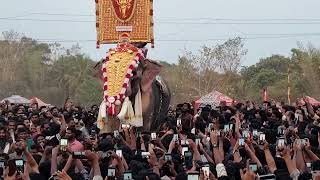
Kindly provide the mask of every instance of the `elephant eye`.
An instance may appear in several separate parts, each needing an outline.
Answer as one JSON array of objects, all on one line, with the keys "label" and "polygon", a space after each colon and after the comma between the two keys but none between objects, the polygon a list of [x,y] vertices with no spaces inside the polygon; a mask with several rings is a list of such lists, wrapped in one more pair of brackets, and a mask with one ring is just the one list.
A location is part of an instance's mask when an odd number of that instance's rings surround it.
[{"label": "elephant eye", "polygon": [[135,70],[133,71],[132,72],[133,76],[136,76],[137,75],[137,71]]}]

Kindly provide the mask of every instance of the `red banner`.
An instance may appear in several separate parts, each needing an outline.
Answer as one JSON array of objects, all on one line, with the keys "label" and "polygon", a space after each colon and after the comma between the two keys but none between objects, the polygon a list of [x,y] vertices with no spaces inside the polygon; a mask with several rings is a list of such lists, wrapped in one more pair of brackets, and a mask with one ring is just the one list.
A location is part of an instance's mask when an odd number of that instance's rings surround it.
[{"label": "red banner", "polygon": [[131,19],[134,13],[134,11],[136,4],[136,0],[110,0],[112,1],[113,9],[118,19],[125,22]]}]

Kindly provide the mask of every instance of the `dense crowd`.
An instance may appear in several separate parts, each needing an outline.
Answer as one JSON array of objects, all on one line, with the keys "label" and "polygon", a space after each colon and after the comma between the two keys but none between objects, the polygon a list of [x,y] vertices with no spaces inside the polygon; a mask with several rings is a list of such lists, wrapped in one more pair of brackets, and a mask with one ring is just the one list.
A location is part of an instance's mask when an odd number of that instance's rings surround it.
[{"label": "dense crowd", "polygon": [[314,107],[308,101],[290,106],[283,103],[268,102],[258,105],[250,101],[227,106],[222,102],[216,107],[208,105],[195,109],[188,103],[180,104],[169,109],[166,119],[162,120],[161,127],[150,132],[144,132],[127,124],[122,124],[119,130],[106,134],[101,134],[96,126],[96,121],[99,109],[95,104],[89,109],[75,106],[69,98],[63,108],[51,107],[40,107],[36,104],[22,105],[5,102],[0,105],[0,176],[5,179],[34,179],[38,180],[47,179],[75,180],[80,179],[91,179],[98,180],[102,179],[147,180],[169,179],[183,180],[242,179],[246,180],[263,179],[295,179],[320,179],[320,125],[320,107]]}]

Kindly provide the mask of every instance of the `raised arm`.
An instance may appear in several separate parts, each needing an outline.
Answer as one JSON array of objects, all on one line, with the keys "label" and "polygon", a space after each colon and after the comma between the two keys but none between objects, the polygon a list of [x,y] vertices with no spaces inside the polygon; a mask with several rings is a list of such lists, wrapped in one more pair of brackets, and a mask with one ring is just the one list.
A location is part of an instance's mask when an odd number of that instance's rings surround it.
[{"label": "raised arm", "polygon": [[264,145],[264,150],[266,161],[270,171],[273,173],[277,170],[276,164],[272,155],[269,149],[269,145],[266,141]]}]

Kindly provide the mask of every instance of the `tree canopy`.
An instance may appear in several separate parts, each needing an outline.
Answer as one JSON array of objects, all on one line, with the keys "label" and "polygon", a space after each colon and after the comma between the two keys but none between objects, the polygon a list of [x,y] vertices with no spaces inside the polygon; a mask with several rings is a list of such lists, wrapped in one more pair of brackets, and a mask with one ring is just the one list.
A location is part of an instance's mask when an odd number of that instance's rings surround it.
[{"label": "tree canopy", "polygon": [[[163,68],[161,74],[170,87],[174,104],[187,101],[191,102],[213,90],[217,90],[237,100],[249,100],[262,101],[261,94],[263,89],[267,87],[270,98],[281,101],[287,101],[287,87],[290,86],[292,101],[299,97],[307,95],[320,99],[320,50],[310,45],[306,47],[299,45],[291,50],[291,56],[273,55],[260,59],[256,64],[245,67],[241,66],[242,60],[248,51],[244,47],[244,41],[240,38],[234,38],[223,43],[203,46],[197,51],[187,51],[178,59],[178,63],[171,64],[166,61],[161,61]],[[88,105],[100,103],[102,96],[102,89],[98,78],[94,77],[95,73],[93,67],[97,62],[81,52],[81,48],[77,44],[67,49],[56,43],[51,44],[39,42],[14,32],[3,32],[4,40],[0,41],[0,84],[1,88],[0,99],[15,94],[28,97],[36,96],[51,104],[61,105],[66,97],[71,97],[77,104]]]}]

